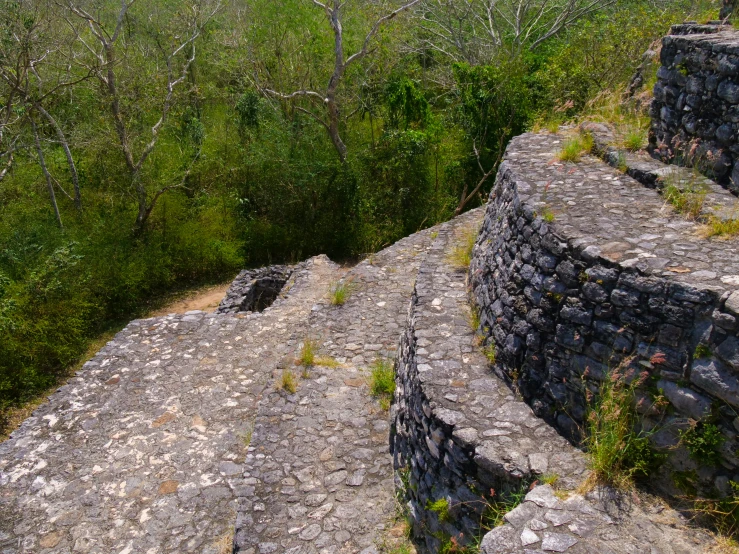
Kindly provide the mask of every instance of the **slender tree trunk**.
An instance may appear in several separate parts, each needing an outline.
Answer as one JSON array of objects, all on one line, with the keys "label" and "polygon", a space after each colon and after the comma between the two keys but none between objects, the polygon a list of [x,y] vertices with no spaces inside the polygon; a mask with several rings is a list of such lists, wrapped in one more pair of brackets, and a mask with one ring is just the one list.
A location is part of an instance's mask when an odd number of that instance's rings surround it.
[{"label": "slender tree trunk", "polygon": [[340,124],[340,115],[339,108],[335,101],[330,100],[328,105],[329,117],[329,122],[328,131],[333,144],[338,154],[342,164],[346,162],[347,156],[347,148],[341,137],[339,128]]},{"label": "slender tree trunk", "polygon": [[78,174],[76,168],[72,154],[65,136],[57,122],[40,104],[36,104],[35,108],[47,119],[54,129],[65,153],[70,171],[74,189],[74,203],[75,207],[78,211],[82,211],[81,196]]},{"label": "slender tree trunk", "polygon": [[61,218],[56,199],[51,176],[48,171],[42,149],[38,133],[37,127],[34,120],[30,119],[33,131],[40,166],[45,177],[51,202],[57,221],[61,229],[64,229]]}]

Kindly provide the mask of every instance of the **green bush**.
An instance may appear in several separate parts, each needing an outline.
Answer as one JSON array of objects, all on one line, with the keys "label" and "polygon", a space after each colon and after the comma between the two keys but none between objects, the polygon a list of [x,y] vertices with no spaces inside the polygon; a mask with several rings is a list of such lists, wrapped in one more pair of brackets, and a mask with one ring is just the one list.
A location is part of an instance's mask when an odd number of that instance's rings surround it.
[{"label": "green bush", "polygon": [[720,448],[725,441],[725,438],[716,424],[700,422],[681,433],[681,438],[692,458],[700,463],[715,466],[719,465],[721,459]]}]

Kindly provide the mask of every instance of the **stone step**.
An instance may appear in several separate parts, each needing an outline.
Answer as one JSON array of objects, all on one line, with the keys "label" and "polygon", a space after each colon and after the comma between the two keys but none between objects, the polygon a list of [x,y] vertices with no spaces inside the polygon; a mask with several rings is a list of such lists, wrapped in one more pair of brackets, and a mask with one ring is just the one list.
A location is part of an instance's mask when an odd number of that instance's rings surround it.
[{"label": "stone step", "polygon": [[[710,542],[706,533],[693,533],[679,514],[655,503],[636,504],[632,498],[601,487],[584,497],[574,491],[589,478],[585,456],[539,417],[501,377],[504,372],[486,358],[472,326],[465,272],[454,268],[448,258],[453,247],[463,242],[468,229],[479,230],[479,217],[467,217],[439,227],[438,235],[419,271],[405,333],[399,351],[392,445],[398,478],[408,500],[408,509],[421,552],[443,552],[450,544],[469,545],[480,544],[484,554],[551,552],[592,553],[653,552],[687,554]],[[485,535],[490,508],[511,493],[527,494],[521,505],[505,516],[503,524]],[[556,494],[550,485],[533,486],[543,480],[556,481]]]},{"label": "stone step", "polygon": [[343,278],[351,292],[344,306],[332,306],[327,298],[318,302],[305,325],[305,336],[320,344],[320,355],[331,357],[341,365],[334,367],[315,365],[301,378],[294,395],[274,388],[266,392],[260,405],[243,475],[245,485],[240,492],[234,549],[240,553],[376,553],[387,536],[387,530],[395,515],[393,476],[388,446],[388,415],[370,395],[367,382],[371,365],[377,360],[391,360],[395,353],[418,269],[436,231],[429,229],[406,238],[348,270]]},{"label": "stone step", "polygon": [[272,372],[287,357],[292,357],[299,339],[294,332],[295,322],[307,321],[313,306],[327,293],[328,283],[340,274],[339,268],[323,256],[309,260],[296,275],[290,294],[261,313],[222,315],[194,312],[131,322],[67,383],[56,392],[0,446],[0,552],[40,554],[74,552],[109,554],[151,554],[192,552],[218,554],[231,551],[237,491],[243,486],[240,473],[259,397],[272,385]]}]

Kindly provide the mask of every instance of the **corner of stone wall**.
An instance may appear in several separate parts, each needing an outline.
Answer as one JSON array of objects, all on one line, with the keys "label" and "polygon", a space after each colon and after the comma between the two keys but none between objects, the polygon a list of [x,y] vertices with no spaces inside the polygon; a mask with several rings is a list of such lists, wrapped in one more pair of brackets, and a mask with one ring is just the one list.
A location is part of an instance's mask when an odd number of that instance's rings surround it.
[{"label": "corner of stone wall", "polygon": [[[636,267],[625,267],[601,256],[599,248],[584,238],[568,238],[556,227],[537,215],[529,183],[517,171],[514,157],[501,165],[496,183],[490,195],[482,230],[472,253],[471,280],[474,298],[480,309],[481,329],[498,347],[498,365],[506,371],[536,414],[555,425],[566,436],[577,442],[586,417],[588,391],[597,394],[600,384],[615,367],[649,376],[637,399],[637,408],[643,415],[645,429],[660,429],[651,437],[654,447],[669,456],[656,484],[670,495],[683,495],[687,486],[700,492],[730,494],[729,480],[739,481],[737,446],[739,395],[739,291],[720,293],[641,273]],[[716,425],[722,434],[718,463],[714,465],[691,456],[680,435],[697,425],[698,433],[704,424]],[[669,401],[664,408],[654,401],[659,396]]]}]

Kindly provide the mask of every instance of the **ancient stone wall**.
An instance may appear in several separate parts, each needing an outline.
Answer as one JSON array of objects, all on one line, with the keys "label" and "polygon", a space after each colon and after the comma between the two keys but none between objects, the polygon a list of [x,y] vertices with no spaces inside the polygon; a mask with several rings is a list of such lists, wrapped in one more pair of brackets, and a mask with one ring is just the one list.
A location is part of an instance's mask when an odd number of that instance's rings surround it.
[{"label": "ancient stone wall", "polygon": [[661,66],[658,72],[651,109],[652,125],[650,136],[650,151],[662,160],[696,167],[736,194],[739,194],[739,79],[739,33],[729,26],[684,24],[673,26],[670,35],[664,37],[661,53]]},{"label": "ancient stone wall", "polygon": [[[616,171],[609,172],[598,162],[586,160],[576,165],[557,163],[555,156],[560,137],[549,135],[524,135],[511,142],[491,196],[471,265],[471,283],[480,312],[481,328],[496,346],[499,365],[539,416],[545,418],[574,440],[581,435],[587,408],[588,391],[597,394],[601,383],[617,370],[621,374],[643,375],[646,380],[637,397],[647,425],[661,429],[652,437],[656,446],[670,455],[660,483],[669,493],[678,494],[674,472],[689,475],[692,487],[728,493],[728,480],[737,480],[736,432],[739,427],[739,344],[737,318],[739,314],[739,291],[735,291],[737,262],[736,240],[726,243],[697,239],[695,225],[670,212],[657,192]],[[680,443],[680,433],[691,427],[691,421],[712,422],[723,432],[719,465],[693,459]],[[662,394],[670,403],[664,408],[654,401]],[[727,265],[720,265],[721,249]]]},{"label": "ancient stone wall", "polygon": [[[460,239],[452,225],[443,224],[419,271],[396,361],[396,392],[392,413],[391,442],[399,489],[407,494],[414,535],[422,552],[441,552],[445,541],[453,540],[462,545],[477,542],[488,505],[508,493],[521,491],[544,473],[558,474],[562,489],[575,489],[587,474],[584,456],[541,419],[489,370],[489,362],[483,354],[469,322],[469,310],[464,271],[456,268],[447,260],[449,252]],[[458,232],[464,227],[476,230],[481,222],[477,209],[455,220]]]},{"label": "ancient stone wall", "polygon": [[276,300],[296,270],[303,268],[304,264],[298,264],[298,266],[290,266],[278,265],[255,269],[241,271],[232,283],[217,310],[219,314],[246,312],[261,312]]}]

